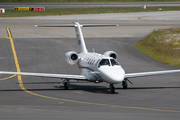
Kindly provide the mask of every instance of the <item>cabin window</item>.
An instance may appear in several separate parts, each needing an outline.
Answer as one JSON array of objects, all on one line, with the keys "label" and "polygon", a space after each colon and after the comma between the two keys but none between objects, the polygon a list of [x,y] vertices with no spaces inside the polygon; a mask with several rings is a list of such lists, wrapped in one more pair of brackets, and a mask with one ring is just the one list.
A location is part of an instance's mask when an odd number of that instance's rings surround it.
[{"label": "cabin window", "polygon": [[88,62],[88,64],[90,64],[90,60],[92,59],[89,59]]},{"label": "cabin window", "polygon": [[89,59],[89,57],[86,61],[87,64]]},{"label": "cabin window", "polygon": [[90,64],[92,65],[93,58],[92,60],[91,58]]},{"label": "cabin window", "polygon": [[93,65],[95,61],[96,60],[93,60]]}]

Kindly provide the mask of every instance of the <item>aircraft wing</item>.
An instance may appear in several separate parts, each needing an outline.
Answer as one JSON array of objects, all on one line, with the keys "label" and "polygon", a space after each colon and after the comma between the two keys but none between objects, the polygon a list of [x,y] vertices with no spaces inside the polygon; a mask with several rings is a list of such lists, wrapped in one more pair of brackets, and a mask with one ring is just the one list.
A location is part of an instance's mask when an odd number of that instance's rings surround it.
[{"label": "aircraft wing", "polygon": [[176,73],[180,72],[180,70],[167,70],[165,71],[159,71],[147,72],[133,73],[125,74],[125,78],[129,78],[142,77],[150,76],[157,75],[165,74],[172,73]]},{"label": "aircraft wing", "polygon": [[41,73],[36,73],[22,72],[14,72],[0,71],[0,74],[14,74],[18,75],[31,76],[42,77],[57,78],[69,79],[80,80],[86,80],[85,76],[81,75],[74,75],[60,74],[55,74]]}]

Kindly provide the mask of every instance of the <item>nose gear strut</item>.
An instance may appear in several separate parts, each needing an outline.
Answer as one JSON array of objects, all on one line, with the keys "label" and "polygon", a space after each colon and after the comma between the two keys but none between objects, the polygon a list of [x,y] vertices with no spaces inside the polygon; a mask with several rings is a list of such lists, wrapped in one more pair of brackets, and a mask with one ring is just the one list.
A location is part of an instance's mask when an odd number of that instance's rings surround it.
[{"label": "nose gear strut", "polygon": [[113,84],[110,84],[110,90],[112,94],[115,92],[115,89]]}]

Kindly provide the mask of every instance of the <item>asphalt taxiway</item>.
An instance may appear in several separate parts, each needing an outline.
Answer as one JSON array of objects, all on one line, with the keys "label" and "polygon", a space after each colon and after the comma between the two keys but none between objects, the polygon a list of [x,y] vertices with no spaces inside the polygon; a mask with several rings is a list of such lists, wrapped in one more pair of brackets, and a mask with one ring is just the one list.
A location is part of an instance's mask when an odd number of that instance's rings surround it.
[{"label": "asphalt taxiway", "polygon": [[[179,73],[175,74],[155,76],[129,79],[135,84],[133,85],[129,84],[129,89],[123,90],[121,84],[115,85],[116,89],[116,94],[110,94],[108,83],[102,83],[98,84],[78,81],[72,81],[69,91],[57,87],[61,79],[45,78],[22,76],[21,77],[6,75],[0,75],[0,119],[13,119],[17,120],[26,119],[42,119],[46,120],[65,119],[73,120],[75,119],[92,120],[129,119],[137,120],[142,119],[152,120],[150,119],[171,119],[178,120],[180,116],[180,92],[179,94],[180,86]],[[0,34],[0,71],[16,71],[31,72],[52,73],[75,74],[79,74],[79,71],[76,65],[72,66],[67,64],[64,57],[64,54],[69,51],[77,51],[77,41],[75,38],[74,28],[36,28],[32,25],[39,24],[63,24],[72,23],[73,19],[64,20],[40,19],[37,16],[37,19],[1,19]],[[154,29],[166,28],[179,26],[179,20],[170,20],[143,20],[139,19],[135,20],[105,20],[93,19],[93,14],[91,20],[84,19],[79,19],[78,22],[83,23],[119,24],[119,27],[87,28],[83,28],[83,32],[88,50],[90,51],[94,48],[95,52],[103,53],[109,50],[112,50],[117,52],[119,56],[118,60],[127,73],[162,70],[177,69],[179,68],[161,63],[141,53],[133,48],[133,45],[144,37]]]}]

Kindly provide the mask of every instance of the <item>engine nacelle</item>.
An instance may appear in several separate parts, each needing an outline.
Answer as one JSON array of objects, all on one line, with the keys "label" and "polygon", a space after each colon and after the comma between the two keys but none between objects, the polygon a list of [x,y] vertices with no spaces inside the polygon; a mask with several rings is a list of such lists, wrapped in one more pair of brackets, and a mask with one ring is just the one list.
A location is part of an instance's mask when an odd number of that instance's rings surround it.
[{"label": "engine nacelle", "polygon": [[103,54],[107,57],[111,57],[115,59],[119,58],[118,57],[117,53],[113,51],[108,51]]},{"label": "engine nacelle", "polygon": [[67,63],[72,65],[77,63],[78,59],[78,54],[76,52],[72,51],[69,52],[68,51],[65,55],[65,58],[67,62]]}]

